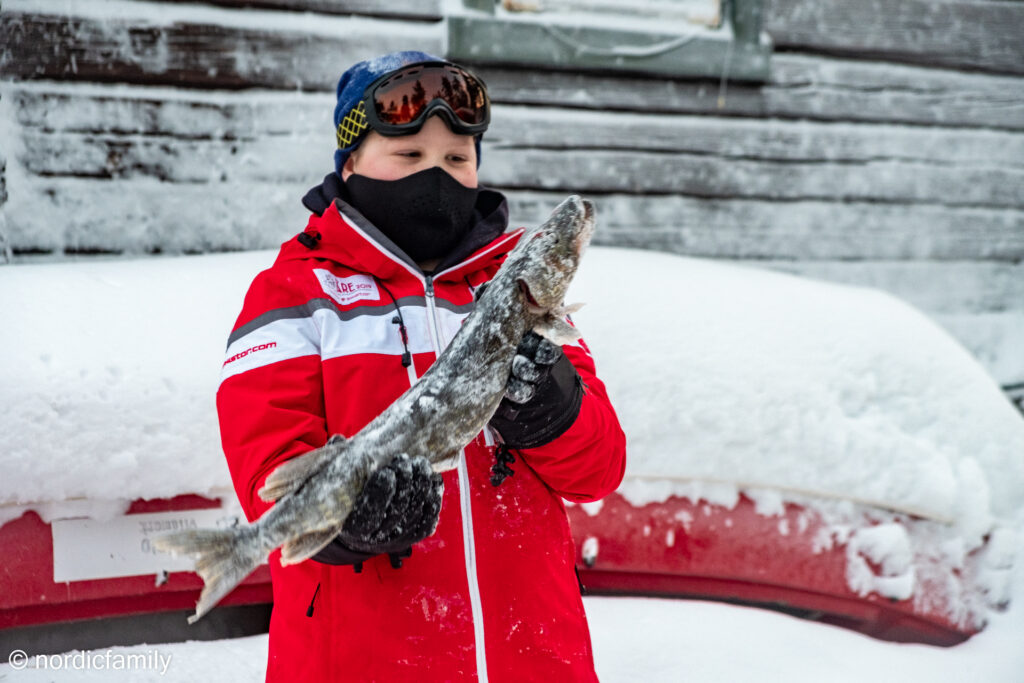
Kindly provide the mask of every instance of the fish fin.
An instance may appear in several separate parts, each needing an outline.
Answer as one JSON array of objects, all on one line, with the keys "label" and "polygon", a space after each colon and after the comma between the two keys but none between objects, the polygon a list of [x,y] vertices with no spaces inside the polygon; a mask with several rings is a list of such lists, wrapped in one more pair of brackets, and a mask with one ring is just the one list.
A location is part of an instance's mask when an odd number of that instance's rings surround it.
[{"label": "fish fin", "polygon": [[584,307],[585,303],[581,302],[575,303],[563,306],[558,313],[562,315],[569,315],[576,312],[580,310]]},{"label": "fish fin", "polygon": [[454,469],[458,466],[458,459],[461,454],[461,451],[455,451],[432,463],[432,468],[434,472],[439,473]]},{"label": "fish fin", "polygon": [[[266,479],[263,486],[258,492],[259,497],[266,502],[274,502],[298,489],[306,480],[316,472],[337,453],[337,449],[325,447],[321,448],[299,456],[289,460],[277,467]],[[343,444],[344,438],[336,435],[327,445],[331,446]]]},{"label": "fish fin", "polygon": [[568,323],[564,318],[555,316],[554,314],[549,314],[533,327],[533,331],[552,342],[558,345],[571,344],[582,337],[575,327]]},{"label": "fish fin", "polygon": [[256,527],[244,526],[230,529],[196,529],[173,533],[155,538],[154,545],[158,550],[170,553],[197,556],[195,570],[205,582],[197,605],[195,614],[188,618],[188,623],[192,624],[212,609],[216,603],[233,589],[267,558],[260,546]]},{"label": "fish fin", "polygon": [[339,528],[331,528],[313,531],[290,540],[282,546],[281,561],[282,565],[296,564],[314,555],[330,543],[339,534]]}]

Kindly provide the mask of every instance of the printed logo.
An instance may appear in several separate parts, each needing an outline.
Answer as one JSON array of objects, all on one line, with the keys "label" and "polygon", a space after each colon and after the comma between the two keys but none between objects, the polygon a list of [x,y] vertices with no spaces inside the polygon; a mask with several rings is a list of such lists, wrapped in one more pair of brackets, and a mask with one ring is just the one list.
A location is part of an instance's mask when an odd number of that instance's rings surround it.
[{"label": "printed logo", "polygon": [[276,348],[277,346],[276,342],[271,342],[262,344],[251,347],[243,351],[233,355],[226,360],[223,365],[226,365],[249,355],[249,354],[269,349]]},{"label": "printed logo", "polygon": [[358,274],[347,277],[338,277],[324,269],[314,269],[314,273],[318,279],[325,293],[338,303],[344,305],[363,299],[370,299],[374,300],[381,297],[376,283],[372,277],[364,274]]}]

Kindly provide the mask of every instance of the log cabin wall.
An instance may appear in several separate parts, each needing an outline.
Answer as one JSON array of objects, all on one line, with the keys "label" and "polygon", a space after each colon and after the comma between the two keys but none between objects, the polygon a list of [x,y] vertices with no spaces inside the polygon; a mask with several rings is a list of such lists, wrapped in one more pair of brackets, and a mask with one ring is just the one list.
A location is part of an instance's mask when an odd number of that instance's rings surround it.
[{"label": "log cabin wall", "polygon": [[[765,83],[477,64],[498,106],[484,144],[483,182],[507,191],[516,224],[536,222],[568,191],[596,198],[601,220],[597,242],[743,262],[828,280],[880,287],[923,309],[970,348],[1004,386],[1020,392],[1024,384],[1024,7],[1020,0],[764,0],[764,29],[774,43],[769,80]],[[213,0],[203,4],[149,0],[6,0],[0,20],[0,263],[67,258],[90,254],[196,253],[274,247],[305,226],[301,194],[332,168],[332,90],[342,70],[356,60],[401,48],[444,54],[447,0]]]}]

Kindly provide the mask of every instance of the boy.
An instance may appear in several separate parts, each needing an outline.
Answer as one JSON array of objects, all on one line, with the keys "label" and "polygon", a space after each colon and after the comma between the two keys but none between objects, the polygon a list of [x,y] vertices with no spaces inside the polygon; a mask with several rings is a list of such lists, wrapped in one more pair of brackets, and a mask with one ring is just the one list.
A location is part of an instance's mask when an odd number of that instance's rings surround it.
[{"label": "boy", "polygon": [[[623,435],[585,345],[558,347],[529,334],[524,340],[504,399],[489,428],[465,448],[454,470],[435,475],[422,454],[401,455],[372,475],[338,539],[310,560],[282,568],[277,550],[270,559],[274,592],[267,681],[326,680],[596,680],[586,622],[574,569],[574,548],[561,498],[583,502],[600,499],[620,484],[625,464]],[[352,436],[403,393],[435,360],[473,308],[474,293],[491,278],[521,233],[507,233],[507,205],[501,193],[477,186],[480,138],[489,123],[490,105],[484,84],[466,70],[422,52],[403,52],[356,64],[342,76],[337,89],[335,171],[302,199],[311,214],[306,230],[284,244],[274,265],[254,279],[231,337],[217,398],[223,445],[237,493],[251,521],[268,509],[256,494],[268,474],[284,461],[323,445],[334,434]]]}]

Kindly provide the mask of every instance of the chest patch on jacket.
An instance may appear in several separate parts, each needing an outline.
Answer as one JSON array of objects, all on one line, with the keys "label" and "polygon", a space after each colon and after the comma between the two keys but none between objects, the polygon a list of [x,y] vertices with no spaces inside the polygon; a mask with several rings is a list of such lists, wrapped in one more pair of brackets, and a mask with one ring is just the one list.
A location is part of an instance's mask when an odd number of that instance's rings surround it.
[{"label": "chest patch on jacket", "polygon": [[318,279],[324,292],[339,304],[346,305],[358,300],[369,299],[375,300],[380,298],[379,288],[371,275],[357,274],[347,277],[339,277],[324,269],[313,269],[314,273]]}]

